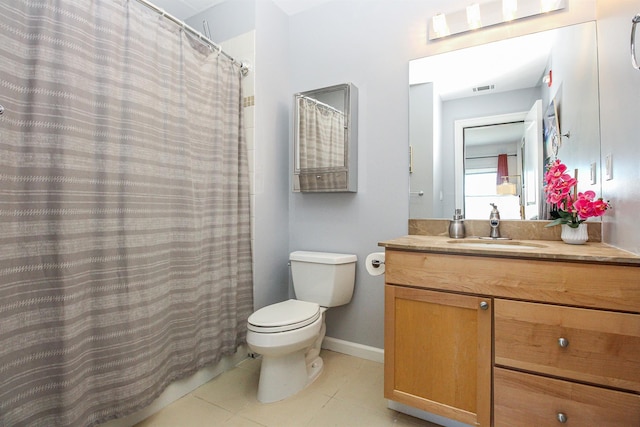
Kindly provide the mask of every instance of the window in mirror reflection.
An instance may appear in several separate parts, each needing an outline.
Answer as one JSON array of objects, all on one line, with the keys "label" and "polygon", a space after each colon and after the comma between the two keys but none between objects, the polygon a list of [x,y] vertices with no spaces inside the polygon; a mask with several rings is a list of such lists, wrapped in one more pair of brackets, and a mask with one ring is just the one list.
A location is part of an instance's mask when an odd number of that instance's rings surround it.
[{"label": "window in mirror reflection", "polygon": [[479,169],[467,169],[465,172],[465,217],[470,218],[489,218],[490,212],[490,202],[497,205],[502,219],[520,219],[520,198],[516,195],[497,195],[496,188],[497,173],[496,170]]}]

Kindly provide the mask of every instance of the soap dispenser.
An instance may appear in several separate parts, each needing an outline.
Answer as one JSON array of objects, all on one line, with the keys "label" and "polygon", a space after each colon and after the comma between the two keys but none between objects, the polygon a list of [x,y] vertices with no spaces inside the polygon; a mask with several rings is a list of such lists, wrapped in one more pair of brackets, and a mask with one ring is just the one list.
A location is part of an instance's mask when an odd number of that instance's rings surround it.
[{"label": "soap dispenser", "polygon": [[456,209],[453,218],[450,222],[449,227],[449,236],[452,238],[465,238],[465,230],[464,219],[460,209]]}]

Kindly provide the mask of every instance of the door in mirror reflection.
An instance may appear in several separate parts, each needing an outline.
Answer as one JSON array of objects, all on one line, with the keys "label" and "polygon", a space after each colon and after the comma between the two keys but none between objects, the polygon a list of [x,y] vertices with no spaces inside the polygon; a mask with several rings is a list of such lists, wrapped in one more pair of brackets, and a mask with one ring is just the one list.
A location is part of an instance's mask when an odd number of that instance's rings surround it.
[{"label": "door in mirror reflection", "polygon": [[491,210],[490,203],[497,204],[502,219],[521,219],[523,210],[521,202],[522,198],[522,173],[520,148],[524,137],[524,122],[521,120],[513,122],[500,122],[500,116],[496,116],[498,123],[464,127],[463,131],[464,157],[464,206],[465,218],[478,219],[488,218]]}]

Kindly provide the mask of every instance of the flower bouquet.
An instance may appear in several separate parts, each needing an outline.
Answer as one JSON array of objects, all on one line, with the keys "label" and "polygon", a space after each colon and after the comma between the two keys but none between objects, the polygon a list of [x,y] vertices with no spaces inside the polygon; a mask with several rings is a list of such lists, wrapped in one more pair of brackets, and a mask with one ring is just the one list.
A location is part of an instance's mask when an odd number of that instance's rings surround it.
[{"label": "flower bouquet", "polygon": [[599,217],[604,215],[607,209],[611,208],[610,204],[601,198],[596,199],[596,195],[594,191],[577,192],[577,178],[566,173],[567,167],[558,158],[548,166],[545,176],[545,185],[544,190],[547,202],[556,208],[552,212],[553,221],[545,226],[548,227],[565,224],[572,228],[577,228],[587,219],[591,217]]}]

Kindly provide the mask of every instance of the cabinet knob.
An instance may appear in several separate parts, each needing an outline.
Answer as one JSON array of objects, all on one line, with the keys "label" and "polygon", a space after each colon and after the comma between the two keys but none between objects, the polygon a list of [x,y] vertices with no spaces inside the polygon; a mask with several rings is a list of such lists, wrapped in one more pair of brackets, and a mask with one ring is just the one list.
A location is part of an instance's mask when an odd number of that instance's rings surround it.
[{"label": "cabinet knob", "polygon": [[479,305],[480,309],[485,310],[487,310],[489,307],[489,303],[485,301],[481,301]]},{"label": "cabinet knob", "polygon": [[567,419],[567,415],[561,412],[557,414],[557,418],[558,422],[563,423],[563,424],[567,422],[568,418]]},{"label": "cabinet knob", "polygon": [[558,343],[560,347],[564,348],[568,347],[569,343],[569,341],[565,338],[562,337],[558,339]]}]

